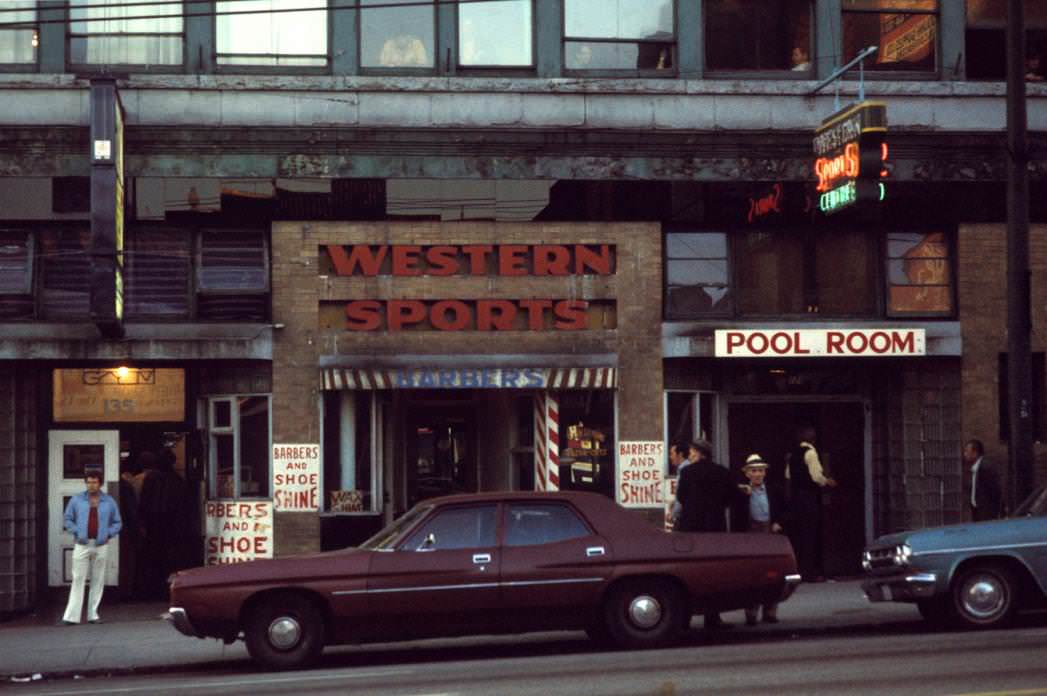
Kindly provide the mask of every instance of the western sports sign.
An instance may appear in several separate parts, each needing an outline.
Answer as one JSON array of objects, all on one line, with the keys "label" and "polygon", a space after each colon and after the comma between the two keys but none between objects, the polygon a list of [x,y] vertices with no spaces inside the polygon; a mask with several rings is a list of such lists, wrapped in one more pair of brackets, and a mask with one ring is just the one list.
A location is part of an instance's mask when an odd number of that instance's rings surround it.
[{"label": "western sports sign", "polygon": [[817,130],[813,143],[815,153],[814,172],[818,179],[819,208],[823,213],[830,214],[864,202],[883,201],[887,193],[882,180],[887,173],[884,167],[889,150],[885,139],[887,129],[886,104],[866,101],[845,109],[826,119]]},{"label": "western sports sign", "polygon": [[715,356],[727,358],[760,358],[857,356],[866,357],[911,356],[922,356],[926,354],[926,329],[908,328],[878,328],[874,329],[797,329],[765,330],[715,330]]}]

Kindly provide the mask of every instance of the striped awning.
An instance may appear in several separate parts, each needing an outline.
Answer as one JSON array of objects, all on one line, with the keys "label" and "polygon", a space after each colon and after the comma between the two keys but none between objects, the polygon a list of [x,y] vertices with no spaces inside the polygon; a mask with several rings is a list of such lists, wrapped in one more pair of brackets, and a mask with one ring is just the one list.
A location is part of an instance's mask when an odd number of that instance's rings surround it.
[{"label": "striped awning", "polygon": [[347,368],[322,368],[322,389],[327,390],[442,389],[614,389],[617,383],[617,369],[613,367],[518,367],[509,368],[487,367]]}]

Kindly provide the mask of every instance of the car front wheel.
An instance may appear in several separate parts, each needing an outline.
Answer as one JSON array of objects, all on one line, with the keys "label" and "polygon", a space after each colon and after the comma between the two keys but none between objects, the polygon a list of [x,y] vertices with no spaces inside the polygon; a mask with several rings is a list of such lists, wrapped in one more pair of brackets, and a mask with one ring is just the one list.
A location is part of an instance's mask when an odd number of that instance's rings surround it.
[{"label": "car front wheel", "polygon": [[653,579],[627,582],[613,589],[606,602],[604,616],[607,632],[616,645],[628,648],[653,647],[669,643],[679,638],[686,624],[685,602],[680,591],[668,581]]},{"label": "car front wheel", "polygon": [[249,653],[254,660],[266,667],[273,669],[298,669],[308,666],[318,657],[324,646],[324,624],[322,614],[313,603],[301,595],[283,594],[265,599],[250,611],[245,622],[245,641]]},{"label": "car front wheel", "polygon": [[1017,586],[1011,574],[1007,569],[997,565],[979,565],[964,570],[956,579],[953,586],[953,611],[960,623],[968,627],[977,628],[990,628],[1006,625],[1013,616],[1017,603]]}]

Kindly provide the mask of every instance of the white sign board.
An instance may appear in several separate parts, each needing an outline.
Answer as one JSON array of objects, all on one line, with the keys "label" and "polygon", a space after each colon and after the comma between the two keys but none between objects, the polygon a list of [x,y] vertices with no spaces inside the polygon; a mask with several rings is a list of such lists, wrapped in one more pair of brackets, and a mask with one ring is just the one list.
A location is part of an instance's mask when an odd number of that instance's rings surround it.
[{"label": "white sign board", "polygon": [[715,330],[715,357],[758,358],[857,356],[872,357],[899,356],[922,356],[926,354],[926,331],[921,328],[878,328],[874,329],[821,329]]},{"label": "white sign board", "polygon": [[207,501],[206,507],[205,565],[213,565],[244,562],[273,556],[273,504],[267,501],[249,502],[235,502]]},{"label": "white sign board", "polygon": [[279,512],[298,511],[318,511],[320,504],[320,448],[318,444],[274,444],[272,452],[273,491],[274,509]]},{"label": "white sign board", "polygon": [[665,507],[664,510],[664,529],[667,531],[673,531],[674,526],[673,509],[676,499],[678,477],[671,477],[663,480],[663,499]]},{"label": "white sign board", "polygon": [[617,446],[617,474],[616,501],[624,507],[635,508],[658,508],[663,506],[662,482],[664,478],[666,464],[664,443],[660,441],[620,441]]}]

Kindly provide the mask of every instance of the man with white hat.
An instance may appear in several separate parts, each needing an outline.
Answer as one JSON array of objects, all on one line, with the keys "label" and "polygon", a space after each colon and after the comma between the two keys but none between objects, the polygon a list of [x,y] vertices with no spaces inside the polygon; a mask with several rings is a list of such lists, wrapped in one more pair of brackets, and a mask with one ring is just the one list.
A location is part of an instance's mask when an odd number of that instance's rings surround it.
[{"label": "man with white hat", "polygon": [[[742,470],[748,480],[748,484],[738,484],[739,493],[732,508],[732,530],[742,532],[781,533],[783,529],[782,523],[784,515],[784,499],[779,490],[766,481],[768,464],[759,454],[754,453],[748,456]],[[777,603],[763,604],[763,621],[767,623],[777,623]],[[756,624],[760,606],[759,604],[746,608],[746,624],[751,626]]]}]

